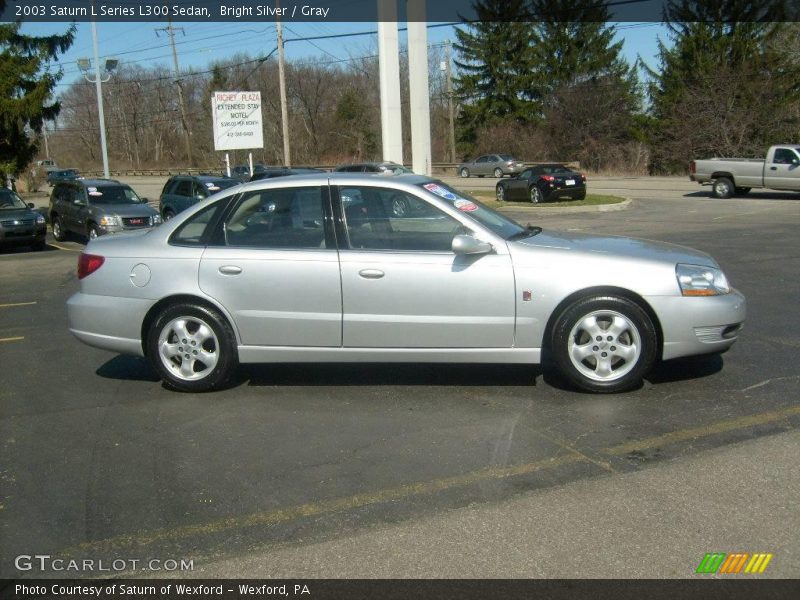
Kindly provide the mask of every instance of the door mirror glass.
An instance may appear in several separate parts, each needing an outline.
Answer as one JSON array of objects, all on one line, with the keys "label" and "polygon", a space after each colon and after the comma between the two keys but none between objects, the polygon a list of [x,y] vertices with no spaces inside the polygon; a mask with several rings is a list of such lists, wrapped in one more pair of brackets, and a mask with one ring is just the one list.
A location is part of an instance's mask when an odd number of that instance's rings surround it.
[{"label": "door mirror glass", "polygon": [[486,242],[481,241],[469,235],[460,234],[455,236],[452,241],[452,251],[458,255],[467,255],[486,254],[492,251],[492,245]]}]

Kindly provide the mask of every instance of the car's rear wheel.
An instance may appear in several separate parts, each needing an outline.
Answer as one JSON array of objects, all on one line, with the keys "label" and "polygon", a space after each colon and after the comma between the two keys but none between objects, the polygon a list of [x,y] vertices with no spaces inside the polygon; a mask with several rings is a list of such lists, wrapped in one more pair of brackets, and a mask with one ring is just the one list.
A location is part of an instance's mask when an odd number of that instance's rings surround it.
[{"label": "car's rear wheel", "polygon": [[714,181],[712,188],[713,194],[716,198],[725,199],[730,198],[733,194],[735,188],[732,181],[728,178],[724,177],[720,177]]},{"label": "car's rear wheel", "polygon": [[58,216],[54,216],[52,222],[52,230],[54,238],[55,239],[60,242],[66,240],[66,232],[63,226],[62,219]]},{"label": "car's rear wheel", "polygon": [[502,185],[497,185],[496,188],[496,199],[501,202],[505,200],[505,187]]},{"label": "car's rear wheel", "polygon": [[216,311],[201,305],[189,304],[177,304],[167,308],[158,315],[149,328],[147,338],[147,352],[149,360],[162,378],[166,386],[179,391],[194,392],[208,391],[221,386],[230,378],[238,364],[238,359],[233,331],[227,321]]},{"label": "car's rear wheel", "polygon": [[543,197],[540,189],[535,185],[530,188],[530,193],[529,195],[531,203],[537,204],[543,202]]},{"label": "car's rear wheel", "polygon": [[462,168],[460,171],[460,175],[462,178],[466,178],[470,177],[470,173],[468,169],[466,168]]},{"label": "car's rear wheel", "polygon": [[584,191],[580,193],[574,198],[577,200],[584,200],[586,197],[586,191]]},{"label": "car's rear wheel", "polygon": [[617,296],[589,296],[575,302],[564,311],[557,321],[552,333],[552,351],[554,361],[559,370],[571,384],[582,390],[608,393],[629,390],[641,384],[642,379],[652,366],[657,356],[657,337],[654,325],[646,312],[637,304],[629,299]]},{"label": "car's rear wheel", "polygon": [[497,178],[501,178],[503,177],[503,173],[502,169],[498,168],[495,168],[494,172],[494,176]]}]

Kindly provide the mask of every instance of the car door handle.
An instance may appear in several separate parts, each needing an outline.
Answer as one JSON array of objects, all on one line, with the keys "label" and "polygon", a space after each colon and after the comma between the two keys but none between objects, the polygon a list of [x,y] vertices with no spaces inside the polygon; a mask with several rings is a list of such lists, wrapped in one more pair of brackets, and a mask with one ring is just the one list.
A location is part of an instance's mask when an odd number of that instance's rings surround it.
[{"label": "car door handle", "polygon": [[359,271],[359,275],[364,278],[369,279],[377,279],[381,278],[386,274],[382,271],[377,269],[364,269]]},{"label": "car door handle", "polygon": [[769,168],[771,169],[769,170],[776,171],[777,169],[777,167],[773,166]]},{"label": "car door handle", "polygon": [[235,275],[239,274],[243,271],[240,267],[231,265],[228,265],[219,267],[219,272],[225,275]]}]

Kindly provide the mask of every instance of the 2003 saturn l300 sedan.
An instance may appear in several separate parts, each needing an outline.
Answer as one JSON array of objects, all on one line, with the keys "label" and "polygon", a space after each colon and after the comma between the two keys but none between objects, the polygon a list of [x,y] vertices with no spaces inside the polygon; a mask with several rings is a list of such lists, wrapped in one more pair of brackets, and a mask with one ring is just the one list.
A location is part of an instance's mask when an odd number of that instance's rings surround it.
[{"label": "2003 saturn l300 sedan", "polygon": [[[549,232],[522,226],[439,181],[413,174],[378,177],[355,174],[324,174],[259,181],[223,190],[154,230],[108,236],[91,241],[79,259],[80,290],[67,301],[70,330],[84,343],[124,354],[147,356],[166,384],[175,390],[202,391],[222,386],[241,362],[352,362],[538,363],[547,358],[579,389],[612,393],[637,386],[656,360],[725,351],[734,343],[745,319],[745,298],[730,286],[718,264],[707,254],[685,247],[628,238]],[[400,216],[393,208],[400,201],[406,208]]]}]

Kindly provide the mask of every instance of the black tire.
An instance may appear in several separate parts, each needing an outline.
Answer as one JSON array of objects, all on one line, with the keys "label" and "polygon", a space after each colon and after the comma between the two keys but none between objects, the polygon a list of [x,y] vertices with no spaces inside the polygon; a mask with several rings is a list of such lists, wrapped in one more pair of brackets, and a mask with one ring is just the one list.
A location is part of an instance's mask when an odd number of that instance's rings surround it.
[{"label": "black tire", "polygon": [[[182,303],[167,307],[155,318],[148,329],[146,346],[148,359],[161,377],[165,386],[176,391],[191,392],[205,392],[221,387],[229,380],[239,365],[234,332],[226,319],[215,310],[201,305]],[[175,321],[187,321],[182,330],[186,336],[182,339],[176,336],[180,327]],[[210,334],[204,335],[201,329],[203,325],[209,328]],[[165,353],[160,352],[163,340]],[[188,367],[182,373],[185,360]],[[204,354],[210,358],[204,361]]]},{"label": "black tire", "polygon": [[463,178],[468,178],[470,177],[470,173],[468,169],[466,168],[462,168],[460,171],[460,176]]},{"label": "black tire", "polygon": [[589,392],[610,393],[625,391],[640,386],[643,378],[651,368],[657,357],[657,336],[655,328],[648,314],[636,303],[626,298],[609,295],[597,295],[582,298],[570,305],[559,317],[553,329],[551,340],[552,358],[560,373],[576,388]]},{"label": "black tire", "polygon": [[578,200],[584,200],[586,197],[586,191],[584,191],[576,196],[575,199]]},{"label": "black tire", "polygon": [[505,188],[502,184],[498,184],[496,187],[496,198],[498,202],[502,202],[505,201],[505,192],[506,192]]},{"label": "black tire", "polygon": [[713,182],[712,189],[713,196],[720,199],[726,199],[731,197],[734,193],[735,187],[732,181],[726,177],[720,177]]},{"label": "black tire", "polygon": [[67,236],[67,231],[63,228],[63,223],[60,217],[56,215],[52,219],[52,228],[53,236],[55,240],[60,242],[66,240]]},{"label": "black tire", "polygon": [[735,190],[735,194],[739,196],[743,196],[748,194],[751,190],[751,188],[749,187],[736,187]]},{"label": "black tire", "polygon": [[540,189],[534,184],[529,191],[529,198],[530,202],[534,204],[538,204],[544,201],[544,198]]},{"label": "black tire", "polygon": [[495,168],[494,172],[494,176],[497,178],[501,178],[503,177],[503,173],[502,169],[498,168]]},{"label": "black tire", "polygon": [[165,222],[171,219],[175,216],[175,212],[171,209],[165,209],[162,216],[164,222]]}]

